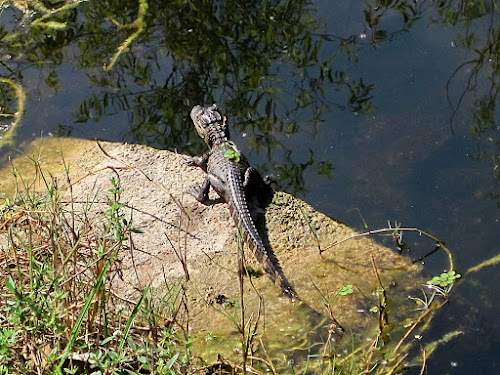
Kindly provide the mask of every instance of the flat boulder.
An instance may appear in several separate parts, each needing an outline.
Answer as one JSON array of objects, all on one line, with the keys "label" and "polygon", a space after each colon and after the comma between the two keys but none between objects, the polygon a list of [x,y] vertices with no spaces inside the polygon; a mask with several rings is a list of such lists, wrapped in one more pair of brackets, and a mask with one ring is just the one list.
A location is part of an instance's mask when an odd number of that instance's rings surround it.
[{"label": "flat boulder", "polygon": [[[379,325],[377,308],[382,287],[391,293],[392,305],[400,304],[393,314],[403,317],[410,310],[407,297],[412,290],[420,287],[419,266],[366,236],[345,240],[357,234],[353,229],[319,212],[303,201],[283,192],[276,192],[265,207],[254,210],[260,218],[258,225],[262,237],[271,247],[285,274],[302,299],[294,302],[283,296],[267,276],[259,277],[259,264],[241,241],[226,204],[217,200],[217,195],[211,195],[211,204],[202,204],[186,193],[191,185],[201,183],[205,175],[200,169],[187,166],[182,155],[145,146],[102,142],[99,148],[97,142],[66,140],[62,143],[69,150],[64,165],[69,166],[71,189],[67,189],[68,207],[77,218],[90,217],[106,210],[112,179],[119,181],[122,212],[135,229],[118,258],[119,271],[111,284],[115,294],[125,300],[134,301],[145,288],[150,288],[159,301],[174,290],[180,291],[185,301],[190,328],[198,333],[198,337],[220,337],[216,340],[201,340],[197,350],[206,357],[224,351],[232,353],[239,339],[234,334],[243,304],[248,321],[255,323],[262,318],[259,330],[270,352],[293,351],[297,340],[303,340],[305,346],[320,351],[317,342],[323,342],[337,322],[348,332],[373,332]],[[52,163],[60,163],[66,149],[44,160],[47,168]],[[241,276],[239,262],[241,255],[253,277]],[[41,153],[54,147],[58,140],[48,139],[48,146],[38,145]],[[52,174],[63,173],[60,167]],[[21,163],[17,158],[12,164]]]}]

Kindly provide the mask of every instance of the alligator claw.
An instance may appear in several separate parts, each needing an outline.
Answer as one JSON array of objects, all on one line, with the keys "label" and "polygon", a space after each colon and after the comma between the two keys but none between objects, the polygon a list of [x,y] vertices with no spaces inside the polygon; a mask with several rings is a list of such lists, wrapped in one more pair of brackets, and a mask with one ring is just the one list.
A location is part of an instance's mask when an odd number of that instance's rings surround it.
[{"label": "alligator claw", "polygon": [[197,165],[193,157],[184,157],[184,163],[189,166],[195,166]]},{"label": "alligator claw", "polygon": [[184,161],[186,165],[191,166],[195,166],[200,167],[203,171],[207,172],[207,166],[208,158],[205,154],[204,156],[184,157]]}]

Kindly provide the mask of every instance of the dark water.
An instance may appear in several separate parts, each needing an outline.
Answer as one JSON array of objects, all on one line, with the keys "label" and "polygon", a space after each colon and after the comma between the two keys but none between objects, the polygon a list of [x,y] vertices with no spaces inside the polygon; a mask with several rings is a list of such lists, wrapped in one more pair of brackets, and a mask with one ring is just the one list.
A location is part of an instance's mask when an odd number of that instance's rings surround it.
[{"label": "dark water", "polygon": [[[233,136],[254,165],[275,178],[279,187],[306,200],[321,211],[359,229],[386,227],[388,221],[430,232],[446,243],[454,254],[459,273],[500,253],[500,139],[499,135],[500,45],[500,12],[492,1],[312,1],[272,1],[150,2],[142,31],[109,71],[105,71],[117,49],[137,28],[118,28],[115,23],[128,24],[137,18],[137,1],[128,1],[93,1],[54,15],[49,20],[67,23],[59,30],[50,25],[27,27],[40,13],[26,14],[12,7],[1,11],[0,76],[21,84],[28,96],[22,121],[17,130],[16,143],[42,135],[53,135],[132,142],[188,153],[201,153],[204,149],[187,117],[194,104],[218,102],[229,118]],[[500,372],[498,307],[500,278],[496,267],[489,267],[462,282],[433,324],[430,341],[451,330],[462,329],[466,334],[440,347],[428,364],[428,374],[476,374]],[[4,113],[15,113],[16,101],[7,85],[0,84],[0,105]],[[432,248],[420,237],[404,234],[416,258]],[[439,256],[425,260],[429,274],[442,272]],[[0,150],[0,163],[12,151],[6,146]],[[2,118],[1,125],[11,120]]]}]

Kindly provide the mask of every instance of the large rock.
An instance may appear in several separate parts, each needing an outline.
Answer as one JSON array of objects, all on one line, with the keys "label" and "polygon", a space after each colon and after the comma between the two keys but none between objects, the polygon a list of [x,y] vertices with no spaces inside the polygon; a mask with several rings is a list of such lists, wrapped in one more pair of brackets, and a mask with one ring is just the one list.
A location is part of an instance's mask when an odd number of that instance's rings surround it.
[{"label": "large rock", "polygon": [[[236,328],[230,319],[240,320],[241,295],[238,268],[239,243],[234,225],[225,203],[201,204],[186,192],[189,186],[203,181],[203,171],[184,164],[182,155],[137,145],[101,143],[107,155],[92,141],[64,141],[71,150],[65,160],[71,166],[73,211],[82,212],[86,206],[88,216],[105,210],[106,193],[111,187],[111,178],[119,179],[123,190],[120,196],[126,215],[141,233],[133,233],[127,250],[120,255],[121,277],[114,280],[115,293],[125,299],[134,300],[141,290],[150,285],[159,297],[175,286],[182,285],[186,293],[191,328],[200,334],[219,338],[211,345],[203,340],[199,348],[205,354],[232,350],[239,338],[230,335]],[[243,291],[247,318],[256,322],[260,309],[261,329],[270,351],[287,351],[301,339],[308,348],[326,339],[331,322],[330,313],[324,306],[325,299],[330,303],[333,316],[347,331],[358,332],[376,330],[379,316],[369,310],[379,302],[374,292],[380,286],[374,264],[386,289],[390,290],[393,305],[406,300],[409,290],[418,286],[418,267],[389,249],[364,236],[340,243],[321,253],[319,251],[356,233],[352,229],[318,212],[306,203],[284,192],[276,192],[271,203],[265,208],[265,222],[260,225],[262,236],[268,240],[286,275],[303,300],[293,303],[282,295],[266,276],[253,279],[251,284],[245,276]],[[352,284],[354,292],[346,296],[334,294],[338,288]],[[251,254],[246,254],[246,262],[258,266]],[[405,314],[408,309],[398,306],[398,314]],[[263,296],[264,306],[255,289]]]}]

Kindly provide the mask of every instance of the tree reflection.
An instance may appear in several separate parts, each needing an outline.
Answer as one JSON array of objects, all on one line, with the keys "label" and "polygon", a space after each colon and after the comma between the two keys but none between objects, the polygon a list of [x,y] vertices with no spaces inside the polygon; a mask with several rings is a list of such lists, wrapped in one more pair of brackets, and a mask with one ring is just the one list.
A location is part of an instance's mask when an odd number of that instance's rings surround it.
[{"label": "tree reflection", "polygon": [[498,119],[498,104],[500,88],[500,10],[494,1],[462,1],[450,0],[439,2],[440,21],[449,25],[460,25],[462,30],[457,36],[457,45],[471,52],[472,58],[460,64],[448,80],[447,87],[448,100],[453,109],[452,122],[456,118],[463,103],[467,103],[467,121],[471,121],[470,129],[473,136],[477,139],[478,151],[471,157],[476,160],[489,162],[496,180],[496,185],[489,194],[492,199],[496,200],[500,208],[500,141],[499,137],[500,125]]},{"label": "tree reflection", "polygon": [[[100,1],[79,8],[85,20],[79,26],[78,48],[80,53],[77,57],[79,66],[87,71],[94,86],[103,88],[82,101],[75,117],[78,122],[100,121],[121,111],[126,112],[128,117],[128,130],[124,140],[148,144],[158,148],[177,149],[192,153],[200,153],[205,147],[192,129],[188,116],[191,107],[196,104],[218,102],[229,116],[233,128],[239,133],[248,132],[247,142],[254,150],[266,152],[269,159],[275,158],[275,150],[284,156],[296,152],[279,141],[280,137],[300,136],[301,131],[313,129],[313,134],[332,107],[359,113],[367,113],[374,109],[372,92],[375,86],[353,78],[342,70],[334,68],[334,55],[325,51],[322,44],[329,39],[319,33],[321,26],[314,18],[308,1],[281,1],[259,0],[247,2],[233,1],[151,2],[144,18],[147,26],[131,48],[120,56],[110,71],[103,70],[119,45],[130,36],[130,29],[119,26],[133,23],[138,13],[136,1]],[[294,191],[304,190],[303,175],[306,168],[313,165],[321,175],[331,176],[332,162],[327,160],[315,161],[313,149],[310,163],[289,165],[291,158],[284,158],[276,165],[277,170],[288,171],[278,175],[280,185]],[[327,86],[333,86],[338,94],[334,100],[325,94]]]},{"label": "tree reflection", "polygon": [[[115,140],[144,143],[159,148],[175,149],[191,153],[200,153],[205,147],[192,128],[187,114],[194,104],[218,102],[229,116],[232,129],[239,133],[247,133],[246,145],[257,152],[265,152],[274,169],[280,172],[279,183],[293,192],[304,190],[304,171],[315,170],[319,175],[330,176],[334,167],[331,160],[319,160],[315,149],[296,149],[290,146],[306,132],[308,137],[317,133],[318,127],[333,110],[367,114],[375,109],[373,84],[350,74],[348,65],[339,62],[339,56],[356,63],[360,49],[367,47],[378,47],[409,31],[426,11],[437,22],[460,27],[455,45],[470,51],[472,57],[457,67],[447,85],[448,98],[453,110],[453,121],[458,118],[459,110],[465,102],[473,136],[477,138],[479,149],[473,158],[490,162],[495,179],[500,183],[498,124],[498,95],[500,88],[500,23],[498,6],[492,0],[446,0],[417,2],[412,0],[370,0],[362,6],[363,31],[357,35],[326,35],[316,18],[310,0],[202,0],[165,2],[149,0],[58,1],[12,1],[0,3],[0,76],[29,90],[36,82],[24,80],[24,72],[36,66],[46,86],[58,92],[63,86],[58,68],[64,64],[75,64],[88,75],[84,97],[74,113],[73,125],[62,124],[56,131],[62,135],[73,135],[76,127],[101,121],[109,126],[128,117],[124,138]],[[11,88],[3,83],[0,87],[0,130],[6,128],[18,107]],[[490,195],[500,203],[499,186]],[[297,157],[297,153],[311,154],[309,160]]]},{"label": "tree reflection", "polygon": [[[186,147],[188,152],[199,152],[202,146],[188,125],[187,115],[193,104],[218,102],[226,109],[237,131],[257,132],[264,135],[255,146],[271,153],[277,143],[272,132],[285,132],[289,135],[297,134],[303,125],[318,123],[331,105],[325,97],[323,86],[328,83],[342,84],[350,95],[351,108],[361,109],[361,101],[368,101],[367,94],[373,86],[348,82],[343,74],[331,74],[330,60],[321,58],[322,40],[311,33],[321,26],[313,19],[305,1],[262,1],[244,2],[234,1],[216,2],[197,1],[189,3],[175,1],[167,4],[150,4],[148,15],[148,27],[138,44],[119,60],[114,70],[108,74],[99,69],[93,77],[94,84],[114,88],[114,93],[102,92],[82,103],[78,115],[79,121],[87,121],[90,116],[98,119],[114,108],[114,103],[119,103],[122,110],[131,110],[128,138],[163,148]],[[107,14],[115,14],[112,3],[102,2],[96,6],[84,8],[87,21],[83,26],[88,32],[88,37],[79,45],[82,52],[79,60],[82,67],[100,67],[126,35],[116,36],[110,41],[109,33],[91,32],[104,29],[107,22]],[[282,104],[280,94],[284,90],[293,95],[294,103]],[[120,19],[120,24],[129,22],[136,16],[131,13],[128,19]],[[278,77],[290,78],[285,85]],[[89,48],[81,44],[100,47]],[[289,121],[301,117],[300,121]]]},{"label": "tree reflection", "polygon": [[[338,56],[345,56],[352,61],[357,61],[357,50],[364,45],[377,45],[409,30],[420,16],[420,4],[412,1],[374,1],[364,5],[365,33],[361,35],[336,36],[324,34],[309,0],[255,0],[242,2],[235,0],[151,1],[141,0],[65,1],[40,1],[2,3],[0,42],[3,57],[1,74],[23,81],[22,70],[30,66],[38,66],[47,86],[57,91],[61,86],[57,66],[76,61],[79,68],[87,73],[92,93],[87,93],[74,113],[74,126],[62,125],[55,132],[60,135],[72,135],[80,124],[104,122],[111,126],[126,115],[128,124],[123,139],[110,139],[148,144],[154,147],[200,153],[205,147],[191,127],[188,114],[194,104],[218,102],[230,118],[232,129],[239,133],[247,133],[246,144],[257,152],[265,152],[275,170],[280,171],[278,178],[280,186],[296,192],[305,189],[304,172],[308,169],[327,177],[332,175],[333,161],[316,157],[317,149],[295,149],[281,139],[315,136],[319,126],[333,110],[349,111],[356,114],[368,114],[374,110],[374,85],[350,74],[337,61]],[[385,20],[391,18],[395,10],[402,21],[390,29]],[[308,161],[297,164],[296,153],[310,153]]]},{"label": "tree reflection", "polygon": [[[422,7],[425,2],[410,0],[374,0],[366,4],[363,11],[365,20],[365,32],[363,36],[370,44],[378,45],[385,41],[389,41],[402,34],[408,32],[421,17],[423,11]],[[398,14],[397,26],[389,27],[387,20],[394,18],[394,14]]]}]

